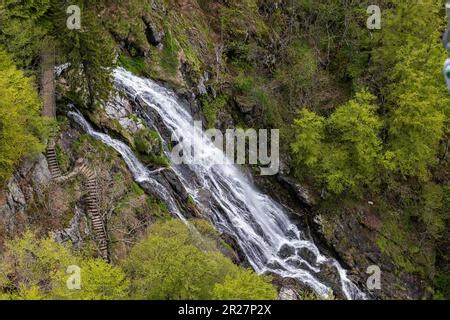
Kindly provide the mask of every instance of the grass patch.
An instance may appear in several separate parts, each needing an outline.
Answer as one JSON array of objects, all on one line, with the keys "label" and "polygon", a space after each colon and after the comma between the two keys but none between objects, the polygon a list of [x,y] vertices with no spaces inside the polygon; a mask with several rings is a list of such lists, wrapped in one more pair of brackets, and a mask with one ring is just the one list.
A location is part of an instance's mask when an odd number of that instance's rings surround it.
[{"label": "grass patch", "polygon": [[380,234],[377,238],[377,244],[381,251],[391,257],[398,268],[409,273],[417,273],[424,277],[429,277],[433,272],[435,259],[433,249],[427,246],[427,242],[422,243],[417,237],[418,232],[415,228],[409,216],[403,212],[398,213],[394,212],[383,212],[383,227]]},{"label": "grass patch", "polygon": [[227,103],[227,97],[223,95],[219,96],[215,99],[211,101],[210,102],[206,96],[202,96],[200,99],[203,113],[207,122],[208,127],[212,128],[215,124],[217,119],[217,113],[224,108]]},{"label": "grass patch", "polygon": [[61,146],[57,144],[55,147],[56,156],[58,164],[62,172],[64,173],[68,171],[70,166],[70,161],[69,157],[61,147]]},{"label": "grass patch", "polygon": [[124,54],[120,54],[118,64],[125,69],[130,72],[136,75],[141,76],[148,76],[149,74],[148,67],[144,59],[145,58],[137,57],[130,57]]},{"label": "grass patch", "polygon": [[174,76],[177,72],[179,64],[178,57],[178,52],[179,50],[178,45],[171,32],[167,27],[166,29],[166,35],[164,41],[164,45],[162,53],[161,62],[161,66],[167,73]]}]

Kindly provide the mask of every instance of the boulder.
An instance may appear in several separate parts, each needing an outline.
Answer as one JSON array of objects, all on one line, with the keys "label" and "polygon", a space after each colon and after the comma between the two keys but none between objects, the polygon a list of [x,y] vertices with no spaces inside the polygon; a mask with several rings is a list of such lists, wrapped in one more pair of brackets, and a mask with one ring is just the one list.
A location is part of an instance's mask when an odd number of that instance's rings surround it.
[{"label": "boulder", "polygon": [[285,259],[294,255],[295,253],[295,248],[292,247],[287,244],[284,244],[279,250],[278,255],[280,258]]},{"label": "boulder", "polygon": [[290,288],[281,287],[278,297],[278,300],[298,300],[298,296],[294,290]]}]

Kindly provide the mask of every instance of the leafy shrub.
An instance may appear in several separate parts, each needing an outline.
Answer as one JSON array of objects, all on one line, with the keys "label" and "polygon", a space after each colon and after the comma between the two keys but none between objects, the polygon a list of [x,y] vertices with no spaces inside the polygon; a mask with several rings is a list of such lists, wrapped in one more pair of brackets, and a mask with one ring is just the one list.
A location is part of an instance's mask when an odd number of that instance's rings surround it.
[{"label": "leafy shrub", "polygon": [[199,234],[196,230],[188,227],[178,220],[174,220],[163,223],[159,223],[152,226],[149,237],[134,247],[130,255],[124,263],[124,268],[131,279],[132,294],[135,298],[144,299],[204,299],[221,298],[232,299],[234,288],[239,287],[241,291],[235,293],[235,298],[239,299],[250,298],[270,299],[275,297],[275,291],[269,282],[270,278],[266,277],[259,277],[250,271],[241,269],[217,251],[211,239],[204,235]]}]

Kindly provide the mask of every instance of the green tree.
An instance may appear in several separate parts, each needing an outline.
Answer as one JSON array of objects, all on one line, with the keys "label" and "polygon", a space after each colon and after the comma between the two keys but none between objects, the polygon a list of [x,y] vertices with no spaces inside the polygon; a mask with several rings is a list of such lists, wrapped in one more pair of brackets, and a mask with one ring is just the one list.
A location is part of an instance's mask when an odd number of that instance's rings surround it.
[{"label": "green tree", "polygon": [[292,145],[294,156],[300,168],[305,165],[308,170],[312,170],[313,176],[330,191],[337,194],[348,191],[358,194],[363,190],[364,185],[372,188],[376,185],[378,166],[381,162],[381,140],[378,135],[383,124],[376,113],[377,106],[373,104],[374,96],[364,91],[357,94],[354,99],[339,107],[328,119],[306,110],[302,111],[299,118],[295,121],[296,135],[295,141]]},{"label": "green tree", "polygon": [[124,272],[120,267],[114,266],[101,259],[81,259],[79,267],[81,271],[81,290],[68,290],[66,286],[60,286],[51,293],[52,297],[58,299],[94,300],[118,300],[128,298],[129,281]]},{"label": "green tree", "polygon": [[66,23],[68,17],[66,11],[68,4],[55,0],[15,1],[9,0],[0,5],[0,41],[14,58],[20,68],[29,70],[36,73],[39,62],[39,57],[42,52],[50,49],[59,55],[57,60],[62,63],[69,63],[69,69],[66,75],[66,79],[70,87],[70,98],[80,104],[92,106],[96,103],[103,102],[108,99],[112,89],[111,75],[115,52],[113,42],[110,35],[102,25],[101,20],[96,14],[97,8],[103,1],[94,1],[80,0],[69,3],[73,5],[78,5],[81,9],[81,30],[69,30]]},{"label": "green tree", "polygon": [[316,58],[312,49],[300,41],[296,40],[287,48],[286,58],[276,71],[275,76],[281,85],[280,89],[285,89],[291,105],[295,102],[297,102],[304,92],[312,86],[314,76],[318,71]]},{"label": "green tree", "polygon": [[275,300],[277,297],[277,290],[270,284],[271,278],[266,276],[259,276],[250,270],[241,269],[235,276],[226,276],[224,283],[220,283],[216,284],[213,290],[213,298],[220,300]]},{"label": "green tree", "polygon": [[68,94],[72,100],[82,105],[93,106],[97,103],[105,102],[109,97],[113,88],[112,81],[112,71],[115,65],[114,61],[115,53],[114,45],[111,36],[103,26],[100,19],[96,14],[96,4],[90,1],[82,0],[76,1],[70,4],[78,5],[81,10],[81,29],[69,30],[66,26],[66,22],[67,16],[65,12],[66,7],[57,0],[53,0],[52,5],[48,13],[48,17],[52,22],[52,34],[56,42],[61,55],[60,60],[70,64],[65,74],[70,86],[70,91]]},{"label": "green tree", "polygon": [[372,72],[375,76],[375,84],[386,102],[383,107],[387,113],[388,144],[387,149],[387,156],[391,163],[391,171],[404,177],[417,177],[422,180],[427,180],[429,176],[429,166],[435,164],[439,145],[445,133],[445,124],[448,120],[450,101],[442,81],[442,63],[445,59],[445,53],[442,49],[439,41],[444,24],[444,20],[440,15],[441,1],[427,0],[420,3],[394,0],[392,9],[387,9],[383,22],[383,29],[379,36],[381,45],[374,50]]},{"label": "green tree", "polygon": [[[251,284],[245,284],[243,280],[251,278],[255,285],[263,288],[257,293],[270,292],[268,278],[261,278],[254,274],[250,277],[251,271],[242,271],[227,258],[220,254],[207,236],[201,235],[194,229],[186,227],[180,220],[174,220],[163,223],[159,223],[152,226],[149,237],[134,247],[124,264],[124,268],[131,280],[132,296],[141,299],[211,299],[215,297],[213,293],[216,284],[223,284],[223,289],[216,289],[226,295],[227,289],[240,284],[244,287],[236,298],[245,296],[244,292],[252,290]],[[232,293],[228,293],[229,298]]]},{"label": "green tree", "polygon": [[[99,299],[120,299],[126,297],[128,288],[128,283],[122,270],[118,267],[110,265],[102,260],[88,259],[71,251],[67,246],[57,243],[51,237],[40,239],[32,232],[26,231],[22,236],[7,242],[0,261],[0,291],[2,299],[84,299],[88,300]],[[67,267],[73,265],[81,267],[81,290],[68,290],[66,283],[69,275],[66,273]]]},{"label": "green tree", "polygon": [[[292,149],[298,163],[300,165],[304,163],[307,167],[312,168],[317,167],[323,156],[323,141],[325,137],[325,130],[326,120],[324,117],[312,112],[305,108],[301,110],[298,118],[294,120],[294,123],[296,131],[296,138],[292,145]],[[300,166],[299,170],[301,170]]]},{"label": "green tree", "polygon": [[8,52],[14,59],[19,68],[30,70],[37,66],[37,59],[44,43],[43,41],[47,35],[48,31],[48,24],[45,20],[45,14],[50,5],[50,0],[21,1],[9,0],[0,2],[0,41]]},{"label": "green tree", "polygon": [[43,150],[43,145],[41,142],[45,137],[47,133],[48,121],[40,116],[41,102],[35,89],[31,78],[25,77],[22,71],[17,70],[11,59],[4,50],[0,47],[0,70],[2,71],[0,75],[0,187],[3,186],[11,175],[15,167],[23,158],[34,156]]}]

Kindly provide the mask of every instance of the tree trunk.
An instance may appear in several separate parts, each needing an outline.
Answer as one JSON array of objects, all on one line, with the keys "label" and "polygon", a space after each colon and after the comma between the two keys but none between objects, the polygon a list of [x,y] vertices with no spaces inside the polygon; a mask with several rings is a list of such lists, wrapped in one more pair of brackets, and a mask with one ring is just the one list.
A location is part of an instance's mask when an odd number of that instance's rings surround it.
[{"label": "tree trunk", "polygon": [[42,50],[41,55],[41,80],[40,78],[41,86],[41,95],[43,98],[43,103],[42,116],[54,118],[56,117],[55,87],[55,77],[54,73],[55,61],[55,51],[54,47],[50,46]]}]

